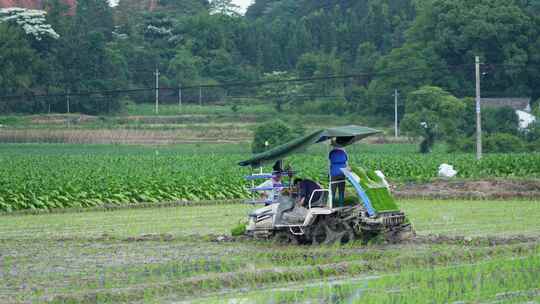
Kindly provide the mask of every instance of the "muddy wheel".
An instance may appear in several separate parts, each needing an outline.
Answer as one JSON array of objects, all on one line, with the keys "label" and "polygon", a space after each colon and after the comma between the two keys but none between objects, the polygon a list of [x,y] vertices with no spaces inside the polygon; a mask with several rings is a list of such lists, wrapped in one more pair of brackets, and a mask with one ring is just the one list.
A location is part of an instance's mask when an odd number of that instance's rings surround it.
[{"label": "muddy wheel", "polygon": [[331,218],[319,221],[315,226],[311,234],[312,244],[315,245],[325,244],[326,245],[338,243],[339,244],[344,244],[354,240],[355,236],[352,227],[347,223],[335,218]]},{"label": "muddy wheel", "polygon": [[286,231],[278,231],[276,232],[275,232],[272,238],[272,241],[276,244],[284,245],[289,244],[298,244],[298,241],[296,237]]},{"label": "muddy wheel", "polygon": [[409,240],[415,237],[415,232],[411,224],[405,224],[395,227],[393,227],[386,232],[385,237],[386,241],[390,243],[397,243]]}]

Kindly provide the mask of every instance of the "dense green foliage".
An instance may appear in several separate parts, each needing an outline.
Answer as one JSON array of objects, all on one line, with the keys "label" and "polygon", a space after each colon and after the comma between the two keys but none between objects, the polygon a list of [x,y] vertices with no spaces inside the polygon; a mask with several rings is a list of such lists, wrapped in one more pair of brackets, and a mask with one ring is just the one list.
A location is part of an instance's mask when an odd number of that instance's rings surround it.
[{"label": "dense green foliage", "polygon": [[[0,169],[0,209],[6,211],[22,209],[40,209],[99,206],[105,204],[123,204],[145,202],[172,201],[216,200],[248,197],[247,184],[243,177],[250,172],[235,165],[238,161],[248,158],[249,154],[244,150],[237,150],[236,145],[206,146],[180,146],[176,148],[159,148],[100,146],[65,146],[51,145],[39,146],[9,145],[0,150],[0,161],[4,164]],[[411,153],[400,153],[393,146],[371,153],[367,145],[350,149],[350,163],[359,165],[369,170],[382,170],[391,181],[416,180],[428,180],[437,176],[439,164],[446,163],[454,165],[460,178],[513,177],[540,177],[540,154],[495,154],[487,156],[479,163],[470,154],[445,154],[437,153],[427,156]],[[293,167],[301,176],[324,182],[327,178],[327,163],[326,152],[321,148],[304,154],[300,154],[288,159]]]},{"label": "dense green foliage", "polygon": [[279,120],[275,120],[260,125],[255,129],[253,142],[252,143],[252,153],[260,153],[286,143],[304,135],[305,129],[299,126],[290,126]]},{"label": "dense green foliage", "polygon": [[418,90],[411,92],[407,98],[407,102],[409,110],[402,121],[402,130],[412,136],[424,138],[420,146],[423,153],[430,152],[436,138],[451,138],[456,135],[457,127],[465,108],[465,104],[461,101],[442,89],[435,87],[423,87]]},{"label": "dense green foliage", "polygon": [[[2,111],[36,112],[46,111],[49,104],[56,113],[65,111],[65,97],[34,98],[32,94],[97,91],[121,88],[153,87],[153,72],[157,66],[161,72],[160,86],[174,88],[182,86],[263,80],[276,71],[286,71],[286,77],[317,77],[340,74],[359,74],[352,78],[298,82],[284,90],[269,90],[264,86],[239,86],[205,89],[205,101],[220,101],[230,95],[255,96],[272,100],[279,104],[290,102],[298,104],[301,111],[303,103],[319,105],[306,108],[312,111],[358,112],[365,115],[391,118],[393,109],[392,90],[399,89],[402,97],[424,85],[436,85],[458,97],[474,95],[473,66],[474,55],[480,55],[484,64],[483,89],[486,95],[532,96],[534,101],[539,98],[540,52],[538,5],[535,1],[401,0],[318,1],[308,0],[256,0],[244,16],[236,14],[230,1],[222,0],[159,1],[158,6],[150,10],[146,1],[121,1],[119,6],[110,9],[105,0],[80,0],[73,15],[67,14],[67,7],[57,0],[50,0],[48,21],[59,35],[59,39],[47,38],[39,41],[26,34],[15,23],[3,22],[0,27],[0,57],[19,63],[17,72],[11,68],[1,71],[17,77],[0,77],[2,95],[22,94],[27,97],[4,101]],[[152,91],[133,93],[74,95],[72,111],[94,113],[114,111],[121,107],[128,97],[135,101],[146,102],[152,98]],[[194,88],[183,91],[184,100],[198,100],[199,89]],[[176,99],[176,89],[162,93],[164,102]],[[402,117],[406,107],[401,105],[399,110]]]}]

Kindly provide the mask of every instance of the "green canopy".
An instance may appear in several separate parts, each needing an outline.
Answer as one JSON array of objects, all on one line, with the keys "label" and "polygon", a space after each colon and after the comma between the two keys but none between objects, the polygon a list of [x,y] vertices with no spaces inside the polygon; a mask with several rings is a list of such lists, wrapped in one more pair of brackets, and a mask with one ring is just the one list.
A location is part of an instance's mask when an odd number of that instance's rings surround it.
[{"label": "green canopy", "polygon": [[246,166],[259,167],[263,165],[286,157],[313,144],[323,142],[335,138],[337,144],[341,146],[347,146],[369,136],[379,133],[382,131],[366,127],[352,125],[346,126],[319,130],[307,135],[284,144],[262,153],[254,155],[252,158],[239,163],[240,166]]}]

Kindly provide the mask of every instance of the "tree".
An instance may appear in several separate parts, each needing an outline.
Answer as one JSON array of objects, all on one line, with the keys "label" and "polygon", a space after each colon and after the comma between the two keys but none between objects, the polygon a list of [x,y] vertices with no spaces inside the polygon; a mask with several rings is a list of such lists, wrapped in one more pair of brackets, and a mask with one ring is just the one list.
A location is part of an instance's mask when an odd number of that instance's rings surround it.
[{"label": "tree", "polygon": [[232,2],[232,0],[211,0],[210,5],[210,14],[219,14],[227,16],[239,16],[239,11],[240,7]]},{"label": "tree", "polygon": [[489,134],[494,133],[503,133],[515,135],[518,135],[519,125],[519,117],[514,109],[508,106],[507,107],[493,108],[484,108],[482,115],[482,130]]},{"label": "tree", "polygon": [[[58,62],[62,64],[63,72],[62,87],[56,88],[66,92],[81,92],[109,90],[126,86],[126,80],[121,78],[128,76],[126,69],[127,65],[122,53],[116,51],[108,43],[112,38],[113,23],[112,16],[112,9],[106,0],[78,0],[76,14],[70,21],[68,29],[60,43],[58,54]],[[90,114],[94,114],[119,110],[121,106],[120,96],[114,96],[97,94],[93,96],[85,95],[72,99],[74,105],[70,110]],[[66,110],[64,103],[60,103],[58,110]]]},{"label": "tree", "polygon": [[531,48],[534,43],[533,37],[538,37],[538,23],[518,5],[519,1],[493,0],[434,0],[432,1],[419,1],[418,15],[409,31],[409,43],[420,43],[423,47],[433,49],[437,58],[443,59],[446,66],[446,83],[439,84],[451,89],[457,94],[467,95],[474,91],[474,75],[470,71],[475,54],[479,56],[486,65],[500,65],[490,70],[482,85],[484,91],[493,91],[512,96],[528,95],[535,86],[527,85],[529,76],[535,77],[537,70],[529,71],[527,67],[529,61],[536,53]]},{"label": "tree", "polygon": [[407,135],[415,137],[423,137],[423,141],[421,145],[421,152],[426,153],[430,151],[432,146],[436,139],[446,139],[451,138],[456,135],[456,127],[458,126],[460,118],[465,108],[465,103],[439,87],[425,86],[417,90],[410,93],[406,98],[407,111],[401,125],[403,130]]},{"label": "tree", "polygon": [[[314,53],[306,53],[299,58],[297,66],[298,75],[302,78],[315,78],[339,75],[342,70],[342,65],[340,60],[334,54]],[[338,94],[343,95],[343,82],[340,80],[330,78],[310,82],[303,86],[303,93],[314,95],[323,95]]]},{"label": "tree", "polygon": [[390,25],[389,8],[388,4],[383,1],[377,0],[369,0],[368,3],[368,13],[365,19],[365,23],[366,35],[367,40],[375,45],[379,50],[384,50],[391,46],[390,41],[391,33],[390,29]]},{"label": "tree", "polygon": [[178,85],[187,86],[192,85],[197,83],[201,77],[200,75],[203,63],[202,59],[198,57],[193,55],[190,51],[184,48],[178,49],[174,58],[169,61],[168,70],[169,74],[174,75],[175,80]]},{"label": "tree", "polygon": [[353,86],[349,97],[348,98],[353,110],[358,113],[368,114],[369,112],[369,104],[368,93],[366,88],[362,86]]},{"label": "tree", "polygon": [[114,28],[113,12],[107,0],[78,0],[75,19],[75,25],[78,30],[82,30],[82,35],[86,32],[100,32],[108,39],[110,39]]},{"label": "tree", "polygon": [[31,88],[33,84],[33,76],[39,68],[40,60],[35,52],[31,47],[23,32],[19,29],[4,23],[0,23],[0,86],[2,89],[2,95],[16,94],[22,90]]},{"label": "tree", "polygon": [[287,82],[285,81],[290,79],[295,78],[295,74],[284,72],[275,71],[271,73],[265,73],[263,76],[263,81],[267,81],[270,82],[262,86],[258,90],[258,94],[262,97],[274,101],[276,110],[279,112],[283,111],[283,106],[287,103],[296,101],[295,97],[298,93],[300,87],[295,83]]},{"label": "tree", "polygon": [[280,145],[288,142],[300,136],[304,135],[305,129],[297,127],[292,127],[280,120],[275,120],[260,125],[255,129],[255,133],[254,138],[252,144],[252,149],[253,153],[260,153],[268,150]]},{"label": "tree", "polygon": [[354,68],[355,66],[355,70],[361,73],[373,73],[375,65],[380,58],[380,54],[377,50],[376,46],[370,42],[366,42],[360,44],[357,49],[355,59],[356,57]]},{"label": "tree", "polygon": [[14,7],[10,8],[0,9],[0,22],[4,22],[21,27],[27,35],[31,35],[35,40],[41,40],[45,37],[49,37],[57,40],[60,37],[50,24],[46,23],[46,12],[39,10],[31,10],[23,8]]},{"label": "tree", "polygon": [[[393,118],[394,110],[394,101],[391,95],[395,89],[399,90],[401,96],[407,96],[407,94],[425,85],[430,85],[435,83],[437,66],[440,61],[432,49],[426,48],[419,44],[405,44],[403,47],[392,50],[390,53],[380,58],[375,65],[374,69],[377,73],[368,86],[368,94],[371,106],[368,110],[371,114],[388,119]],[[400,107],[399,111],[403,114],[404,108]]]}]

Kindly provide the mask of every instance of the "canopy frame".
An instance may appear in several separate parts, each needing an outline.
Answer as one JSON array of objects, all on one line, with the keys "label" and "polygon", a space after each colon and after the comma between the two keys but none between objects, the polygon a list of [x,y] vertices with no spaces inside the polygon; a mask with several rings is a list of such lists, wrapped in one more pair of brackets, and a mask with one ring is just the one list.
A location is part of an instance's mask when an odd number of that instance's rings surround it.
[{"label": "canopy frame", "polygon": [[237,163],[241,166],[250,166],[253,168],[259,168],[266,164],[273,162],[277,160],[281,160],[290,155],[304,150],[309,146],[317,143],[321,143],[330,140],[335,140],[336,145],[344,147],[354,143],[369,136],[381,133],[383,132],[381,131],[367,127],[353,125],[346,126],[317,130],[307,135],[293,140],[284,144],[259,154],[253,155],[253,157],[247,160]]}]

